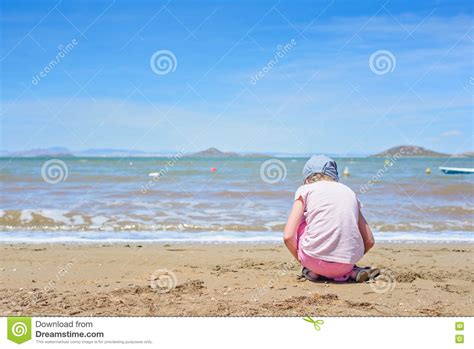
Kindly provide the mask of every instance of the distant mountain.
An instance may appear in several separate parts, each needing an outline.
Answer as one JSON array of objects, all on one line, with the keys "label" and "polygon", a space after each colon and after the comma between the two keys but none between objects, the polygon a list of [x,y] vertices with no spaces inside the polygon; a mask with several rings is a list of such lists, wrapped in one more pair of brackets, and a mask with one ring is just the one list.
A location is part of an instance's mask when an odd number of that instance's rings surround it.
[{"label": "distant mountain", "polygon": [[131,156],[129,157],[138,156],[151,156],[153,153],[148,153],[144,151],[136,150],[119,149],[101,148],[96,149],[90,149],[83,151],[75,153],[79,156],[102,157],[116,157]]},{"label": "distant mountain", "polygon": [[63,147],[52,147],[48,148],[40,148],[23,151],[11,152],[8,153],[8,156],[21,157],[33,157],[54,156],[61,157],[74,156],[72,152],[68,149]]},{"label": "distant mountain", "polygon": [[[149,152],[138,150],[103,148],[96,148],[79,151],[72,151],[64,147],[52,147],[48,148],[40,148],[22,151],[0,151],[0,157],[125,157],[168,157],[175,156],[183,153],[172,150],[157,152]],[[399,154],[404,157],[443,157],[474,158],[474,152],[467,152],[453,155],[432,151],[418,146],[400,145],[368,157],[382,157],[387,158]],[[314,154],[269,153],[265,154],[259,153],[248,153],[226,152],[220,150],[214,147],[198,152],[185,154],[186,157],[209,157],[213,158],[251,157],[256,158],[279,157],[305,158]],[[365,157],[365,154],[348,154],[328,154],[329,156],[338,157]]]},{"label": "distant mountain", "polygon": [[268,155],[256,153],[245,153],[245,154],[233,152],[224,152],[217,149],[218,148],[211,147],[211,148],[201,151],[194,153],[189,154],[188,156],[195,157],[244,157],[242,156],[249,157],[267,157]]},{"label": "distant mountain", "polygon": [[382,157],[387,158],[392,157],[398,154],[402,157],[447,157],[452,156],[449,154],[441,153],[426,149],[422,147],[418,146],[404,145],[396,146],[384,151],[370,156],[371,157]]},{"label": "distant mountain", "polygon": [[237,157],[238,155],[237,153],[233,152],[224,152],[217,149],[213,147],[210,148],[205,150],[190,154],[188,155],[195,157]]},{"label": "distant mountain", "polygon": [[4,151],[0,152],[0,156],[7,157],[163,157],[170,156],[177,152],[159,153],[146,152],[139,150],[117,149],[105,148],[89,149],[81,151],[72,151],[63,147],[51,147],[49,148],[43,148],[12,152]]},{"label": "distant mountain", "polygon": [[456,154],[452,157],[467,158],[473,158],[474,156],[474,152],[466,152],[464,153]]}]

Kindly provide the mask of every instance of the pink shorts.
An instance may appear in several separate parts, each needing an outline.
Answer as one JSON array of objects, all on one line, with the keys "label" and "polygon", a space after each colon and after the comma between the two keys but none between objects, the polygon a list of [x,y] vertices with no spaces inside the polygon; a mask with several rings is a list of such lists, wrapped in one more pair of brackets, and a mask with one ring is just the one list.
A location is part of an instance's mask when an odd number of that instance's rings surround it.
[{"label": "pink shorts", "polygon": [[325,261],[308,255],[303,252],[299,247],[299,240],[304,231],[306,224],[302,223],[298,229],[297,236],[298,256],[300,263],[314,273],[320,275],[333,279],[336,281],[345,281],[349,278],[355,265],[351,264]]},{"label": "pink shorts", "polygon": [[353,264],[349,264],[325,261],[314,257],[309,256],[302,251],[303,250],[298,250],[298,255],[300,262],[303,266],[307,268],[314,273],[318,274],[337,281],[346,281],[350,276],[354,266]]}]

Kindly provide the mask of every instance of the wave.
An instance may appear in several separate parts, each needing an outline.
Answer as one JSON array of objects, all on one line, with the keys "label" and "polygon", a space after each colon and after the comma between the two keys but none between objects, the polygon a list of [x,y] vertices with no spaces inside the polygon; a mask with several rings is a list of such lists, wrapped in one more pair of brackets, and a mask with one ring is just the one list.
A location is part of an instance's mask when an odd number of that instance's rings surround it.
[{"label": "wave", "polygon": [[[205,231],[214,232],[230,231],[241,232],[255,231],[268,232],[278,232],[283,231],[286,217],[275,211],[260,210],[258,215],[252,205],[245,210],[239,209],[229,210],[213,206],[205,208],[195,208],[188,210],[152,210],[148,209],[111,211],[117,213],[86,213],[79,211],[74,211],[51,209],[40,209],[8,210],[0,211],[0,230],[7,231],[104,231],[119,232],[150,231],[201,232]],[[474,232],[474,224],[470,217],[472,217],[472,208],[457,208],[460,219],[448,219],[440,220],[440,215],[434,214],[431,219],[427,218],[422,221],[414,221],[417,217],[397,217],[398,222],[374,221],[369,222],[374,231],[383,233],[388,232],[444,232],[448,231],[469,232]],[[449,211],[454,208],[442,208]]]},{"label": "wave", "polygon": [[[113,231],[117,232],[130,231],[175,231],[179,232],[186,231],[190,232],[209,231],[282,231],[285,223],[250,224],[241,224],[229,222],[213,223],[204,224],[202,223],[193,223],[191,218],[187,222],[185,219],[177,217],[151,217],[150,213],[147,215],[129,214],[127,217],[99,215],[94,216],[61,210],[7,210],[0,212],[0,230],[9,231],[17,231],[21,230],[34,231]],[[198,218],[208,221],[208,215],[204,215],[200,218],[195,215],[194,219]],[[152,219],[161,218],[160,223]],[[226,217],[219,217],[222,220]]]},{"label": "wave", "polygon": [[474,207],[472,206],[440,206],[438,207],[434,206],[436,207],[431,207],[423,208],[423,211],[430,214],[433,214],[445,216],[470,217],[472,218],[474,215]]},{"label": "wave", "polygon": [[469,220],[463,221],[441,221],[429,222],[425,221],[421,222],[410,222],[392,223],[388,223],[374,222],[370,224],[374,231],[385,232],[434,232],[455,231],[474,232],[474,226],[473,222]]}]

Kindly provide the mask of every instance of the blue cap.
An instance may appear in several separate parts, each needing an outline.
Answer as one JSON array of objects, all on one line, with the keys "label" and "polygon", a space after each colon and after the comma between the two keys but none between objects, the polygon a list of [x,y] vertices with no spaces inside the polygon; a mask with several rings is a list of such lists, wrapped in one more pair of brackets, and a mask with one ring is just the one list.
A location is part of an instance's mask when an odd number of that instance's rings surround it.
[{"label": "blue cap", "polygon": [[336,181],[338,181],[338,173],[337,166],[336,162],[332,159],[324,155],[314,155],[307,161],[303,169],[303,182],[311,175],[315,173],[321,173],[328,176],[332,178]]}]

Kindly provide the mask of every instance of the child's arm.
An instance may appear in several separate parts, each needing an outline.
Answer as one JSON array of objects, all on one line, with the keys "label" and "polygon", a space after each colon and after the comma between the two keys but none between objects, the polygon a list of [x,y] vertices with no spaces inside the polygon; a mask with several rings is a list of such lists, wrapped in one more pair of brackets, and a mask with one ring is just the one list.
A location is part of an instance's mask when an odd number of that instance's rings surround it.
[{"label": "child's arm", "polygon": [[373,247],[375,243],[373,235],[371,230],[365,218],[360,210],[359,211],[358,227],[364,243],[364,247],[365,249],[364,253],[366,253]]},{"label": "child's arm", "polygon": [[292,255],[298,260],[297,245],[297,240],[296,233],[297,235],[297,230],[302,220],[304,211],[304,205],[301,196],[299,199],[295,200],[286,225],[284,231],[284,242],[286,246]]}]

